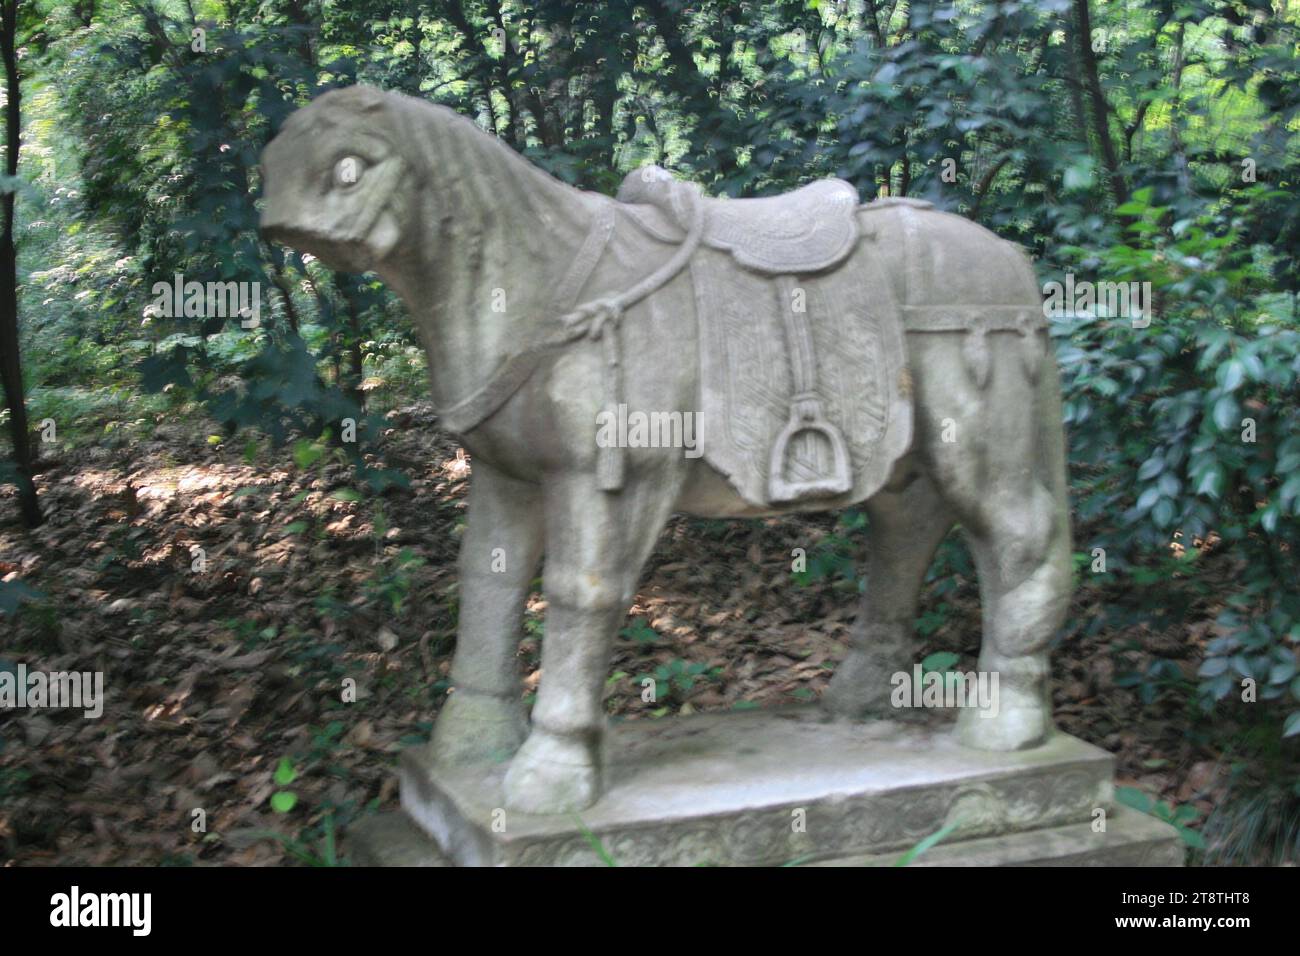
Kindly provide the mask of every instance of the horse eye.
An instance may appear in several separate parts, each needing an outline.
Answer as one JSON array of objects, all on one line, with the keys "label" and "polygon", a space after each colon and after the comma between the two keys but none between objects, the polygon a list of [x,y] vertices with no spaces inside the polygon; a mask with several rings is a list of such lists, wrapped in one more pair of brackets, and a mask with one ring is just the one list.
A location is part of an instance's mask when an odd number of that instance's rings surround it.
[{"label": "horse eye", "polygon": [[364,172],[366,167],[365,161],[357,156],[347,156],[338,160],[334,169],[334,181],[336,185],[346,187],[356,184]]}]

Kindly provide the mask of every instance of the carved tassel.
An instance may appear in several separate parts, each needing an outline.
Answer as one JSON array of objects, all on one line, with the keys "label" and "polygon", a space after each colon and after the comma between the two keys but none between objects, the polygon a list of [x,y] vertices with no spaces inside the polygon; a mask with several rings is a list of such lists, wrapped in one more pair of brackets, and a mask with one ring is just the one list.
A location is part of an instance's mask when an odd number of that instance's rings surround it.
[{"label": "carved tassel", "polygon": [[1035,330],[1021,331],[1020,346],[1021,358],[1026,376],[1030,382],[1036,384],[1045,358],[1045,344],[1041,335]]},{"label": "carved tassel", "polygon": [[[606,322],[601,332],[605,363],[603,378],[605,408],[617,416],[622,392],[622,379],[619,340],[619,322]],[[624,449],[617,443],[597,448],[597,486],[604,492],[618,492],[623,488],[625,470]]]},{"label": "carved tassel", "polygon": [[990,369],[990,359],[986,331],[983,325],[976,325],[966,334],[963,346],[963,354],[968,370],[979,388],[984,388],[988,382]]}]

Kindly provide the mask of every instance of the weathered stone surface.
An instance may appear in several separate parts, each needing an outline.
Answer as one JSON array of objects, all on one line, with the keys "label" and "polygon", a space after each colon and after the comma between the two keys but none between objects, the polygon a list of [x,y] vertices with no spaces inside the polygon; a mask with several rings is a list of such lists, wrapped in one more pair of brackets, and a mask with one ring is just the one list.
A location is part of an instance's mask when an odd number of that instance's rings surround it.
[{"label": "weathered stone surface", "polygon": [[[1060,732],[1040,748],[1016,752],[976,751],[956,742],[951,719],[937,714],[906,721],[832,722],[816,707],[626,722],[611,729],[608,788],[597,804],[575,816],[522,814],[504,804],[504,764],[454,768],[434,767],[425,749],[408,750],[402,760],[402,806],[458,865],[582,865],[602,862],[583,829],[588,830],[620,865],[762,865],[901,852],[949,823],[961,821],[949,842],[995,836],[986,846],[996,846],[1007,834],[1090,823],[1097,807],[1112,813],[1112,755]],[[1066,842],[1061,852],[1084,853],[1089,845]]]},{"label": "weathered stone surface", "polygon": [[[1066,825],[937,845],[911,861],[910,866],[1182,866],[1185,860],[1185,848],[1175,829],[1167,823],[1121,806],[1111,812],[1105,833],[1096,833],[1090,823]],[[349,836],[348,851],[354,866],[453,866],[431,837],[414,824],[403,811],[395,811],[357,825]],[[882,854],[841,857],[804,863],[810,866],[894,866],[902,855],[896,851]]]},{"label": "weathered stone surface", "polygon": [[[675,511],[708,517],[746,517],[864,505],[870,519],[869,586],[847,655],[822,701],[843,716],[888,712],[891,678],[916,660],[911,624],[918,592],[935,549],[954,525],[966,530],[986,608],[978,671],[998,679],[995,705],[984,715],[961,710],[956,735],[968,747],[1005,753],[1044,746],[1025,760],[1051,760],[1060,743],[1052,740],[1048,646],[1067,613],[1073,571],[1058,374],[1042,314],[1042,295],[1024,252],[977,224],[909,200],[860,204],[850,183],[822,182],[787,196],[730,201],[703,198],[698,189],[653,171],[635,171],[623,201],[569,188],[451,110],[367,87],[333,90],[289,118],[263,153],[263,233],[348,272],[373,270],[404,299],[427,350],[439,425],[460,436],[474,463],[460,565],[454,695],[438,717],[432,753],[447,768],[510,760],[502,769],[450,773],[439,782],[497,772],[493,801],[515,814],[600,813],[605,786],[625,787],[619,749],[606,747],[603,698],[611,644],[659,533]],[[691,815],[692,831],[641,837],[618,831],[616,850],[650,859],[708,852],[743,861],[804,853],[813,842],[764,837],[771,815],[733,819],[724,832]],[[880,818],[835,820],[843,805],[821,804],[821,830],[866,851],[905,839],[935,819],[942,788],[924,790],[925,801],[876,808]],[[522,611],[544,551],[547,615],[542,678],[528,724],[521,709],[515,654]],[[684,424],[653,440],[601,436],[620,409],[644,416],[699,416],[695,444],[686,445]],[[975,816],[1050,804],[1051,782],[1029,780],[1007,808],[984,790],[952,791]],[[951,738],[881,746],[907,766],[952,767]],[[458,860],[524,852],[513,839],[481,842],[472,826],[446,832]],[[534,853],[565,858],[584,852],[571,836],[534,844]],[[428,828],[450,819],[431,794],[412,811]],[[709,744],[723,768],[745,756],[721,739]],[[831,753],[834,731],[801,743],[815,753]],[[791,799],[816,795],[777,785]]]},{"label": "weathered stone surface", "polygon": [[[938,845],[926,851],[907,865],[913,866],[1142,866],[1183,866],[1185,857],[1184,845],[1174,826],[1126,807],[1117,807],[1108,814],[1106,832],[1095,832],[1091,823],[1074,824]],[[855,856],[812,864],[823,866],[892,866],[901,855],[892,853],[866,856]]]},{"label": "weathered stone surface", "polygon": [[367,818],[354,824],[348,829],[343,846],[344,854],[353,865],[367,867],[448,867],[453,863],[439,850],[437,844],[403,812],[389,812]]}]

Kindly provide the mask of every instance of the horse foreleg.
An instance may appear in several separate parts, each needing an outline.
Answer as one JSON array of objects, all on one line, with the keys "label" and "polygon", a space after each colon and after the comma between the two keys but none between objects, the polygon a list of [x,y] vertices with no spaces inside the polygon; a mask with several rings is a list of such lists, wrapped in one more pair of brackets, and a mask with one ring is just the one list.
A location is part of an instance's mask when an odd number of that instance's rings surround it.
[{"label": "horse foreleg", "polygon": [[516,657],[523,607],[540,558],[543,539],[540,487],[508,478],[486,464],[475,461],[469,494],[468,521],[461,543],[459,562],[459,619],[457,645],[451,673],[454,689],[439,715],[432,742],[435,761],[446,763],[507,759],[521,746],[527,729],[521,702]]},{"label": "horse foreleg", "polygon": [[532,813],[570,812],[590,806],[601,793],[605,716],[602,702],[613,635],[633,597],[639,573],[673,505],[676,493],[668,476],[642,477],[614,495],[598,490],[593,473],[557,475],[548,481],[545,492],[546,549],[544,584],[547,606],[540,684],[529,737],[513,761],[505,780],[506,807]]}]

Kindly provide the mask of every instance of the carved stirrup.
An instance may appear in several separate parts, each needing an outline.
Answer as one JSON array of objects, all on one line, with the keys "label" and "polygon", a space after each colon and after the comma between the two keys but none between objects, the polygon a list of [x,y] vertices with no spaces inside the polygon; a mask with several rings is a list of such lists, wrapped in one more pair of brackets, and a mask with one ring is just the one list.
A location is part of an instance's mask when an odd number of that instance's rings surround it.
[{"label": "carved stirrup", "polygon": [[[789,420],[774,442],[769,471],[769,498],[774,503],[786,503],[810,498],[834,496],[847,492],[853,485],[848,451],[841,433],[823,414],[820,401],[814,397],[798,396],[794,402]],[[832,464],[829,476],[808,480],[787,480],[785,475],[790,443],[796,436],[811,432],[819,434],[827,440],[832,452]]]},{"label": "carved stirrup", "polygon": [[[795,280],[786,274],[778,279],[781,310],[794,387],[789,420],[774,442],[769,466],[768,497],[772,503],[785,503],[809,498],[835,496],[847,492],[852,486],[851,464],[846,444],[839,429],[825,417],[821,402],[816,393],[816,361],[812,332],[805,313],[792,309]],[[795,436],[810,432],[820,434],[829,443],[832,453],[831,474],[815,479],[790,481],[786,479],[786,463],[790,443]]]}]

